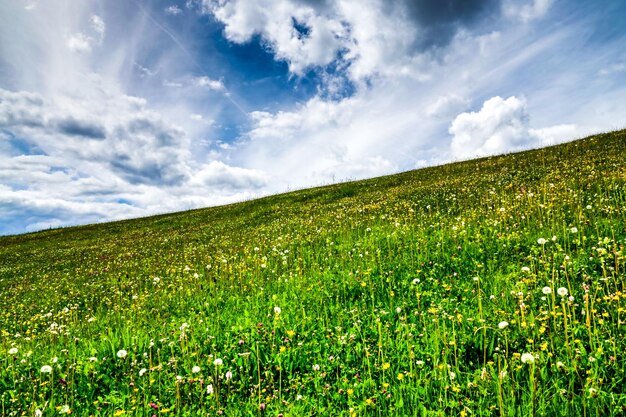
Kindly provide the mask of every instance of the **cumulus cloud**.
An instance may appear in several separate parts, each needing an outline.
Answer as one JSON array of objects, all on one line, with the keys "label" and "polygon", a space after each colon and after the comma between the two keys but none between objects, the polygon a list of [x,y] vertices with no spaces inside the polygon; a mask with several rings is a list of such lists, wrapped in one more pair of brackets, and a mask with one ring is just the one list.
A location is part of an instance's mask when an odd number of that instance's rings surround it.
[{"label": "cumulus cloud", "polygon": [[496,96],[484,102],[483,106],[479,111],[459,114],[454,120],[449,129],[449,133],[453,136],[451,147],[454,156],[458,158],[467,158],[491,155],[529,146],[534,143],[534,138],[529,136],[528,131],[529,117],[527,113],[525,100],[513,96],[506,99]]},{"label": "cumulus cloud", "polygon": [[485,101],[480,111],[461,113],[456,117],[449,128],[449,132],[453,137],[451,144],[451,150],[454,157],[462,159],[492,155],[536,147],[551,145],[576,138],[577,134],[580,130],[576,124],[566,124],[536,129],[530,128],[530,119],[527,109],[527,103],[525,99],[512,96],[506,99],[496,96]]},{"label": "cumulus cloud", "polygon": [[34,93],[24,92],[11,92],[0,88],[0,126],[6,127],[15,126],[38,126],[42,125],[44,121],[43,109],[43,100],[40,95]]},{"label": "cumulus cloud", "polygon": [[[65,99],[62,105],[51,100],[45,101],[41,96],[27,92],[12,92],[0,89],[0,122],[17,134],[28,137],[49,155],[71,157],[84,162],[105,163],[128,181],[134,183],[145,182],[171,184],[181,181],[185,176],[186,138],[180,129],[164,121],[155,113],[147,109],[144,102],[133,97],[103,94],[99,101],[70,99]],[[86,143],[85,139],[97,139]],[[21,105],[16,108],[11,103]]]},{"label": "cumulus cloud", "polygon": [[423,75],[413,69],[414,53],[425,52],[433,47],[447,45],[458,31],[467,29],[482,18],[499,12],[500,0],[404,0],[396,2],[388,2],[380,0],[365,0],[357,2],[344,0],[334,2],[302,0],[202,0],[202,9],[224,24],[224,35],[232,42],[245,43],[258,34],[265,41],[277,58],[288,62],[291,73],[300,74],[311,67],[323,67],[338,61],[345,63],[354,81],[359,81],[377,74],[391,73],[419,77]]},{"label": "cumulus cloud", "polygon": [[[4,132],[1,139],[9,146],[0,156],[0,182],[5,189],[0,201],[6,219],[19,215],[25,229],[79,222],[98,221],[169,210],[177,210],[232,201],[253,196],[266,186],[268,178],[264,172],[229,165],[217,160],[194,165],[191,156],[191,144],[185,132],[148,108],[146,100],[102,91],[97,101],[66,97],[59,101],[28,92],[12,92],[0,88],[0,130]],[[33,154],[15,138],[28,138],[29,147],[38,149],[39,154]],[[121,202],[132,202],[132,207],[127,207]]]},{"label": "cumulus cloud", "polygon": [[320,16],[311,5],[298,4],[288,0],[265,0],[257,1],[245,0],[225,1],[205,0],[203,4],[203,10],[213,15],[224,24],[224,31],[226,38],[233,42],[242,43],[249,41],[254,35],[261,35],[278,59],[287,61],[292,72],[300,74],[308,67],[327,65],[334,60],[338,52],[344,45],[343,40],[346,36],[346,28],[340,20],[330,15]]}]

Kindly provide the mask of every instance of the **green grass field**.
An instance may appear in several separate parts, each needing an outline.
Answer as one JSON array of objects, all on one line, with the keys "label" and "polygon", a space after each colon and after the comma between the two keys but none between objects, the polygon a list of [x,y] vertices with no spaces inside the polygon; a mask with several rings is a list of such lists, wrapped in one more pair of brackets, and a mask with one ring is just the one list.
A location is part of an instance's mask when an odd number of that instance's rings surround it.
[{"label": "green grass field", "polygon": [[626,130],[539,150],[424,169],[386,177],[300,191],[227,206],[133,220],[0,238],[0,415],[189,416],[368,416],[593,416],[624,415],[626,408],[626,273]]}]

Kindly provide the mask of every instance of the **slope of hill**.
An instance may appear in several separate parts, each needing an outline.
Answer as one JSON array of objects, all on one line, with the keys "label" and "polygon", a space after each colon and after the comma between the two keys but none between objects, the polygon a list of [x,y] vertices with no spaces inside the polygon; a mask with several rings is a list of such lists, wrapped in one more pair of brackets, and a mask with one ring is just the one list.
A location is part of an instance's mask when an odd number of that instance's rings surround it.
[{"label": "slope of hill", "polygon": [[626,408],[625,335],[626,301],[626,130],[543,149],[419,170],[397,175],[294,192],[233,205],[141,219],[0,238],[0,398],[2,415],[57,415],[68,411],[81,415],[426,415],[584,415],[621,414]]}]

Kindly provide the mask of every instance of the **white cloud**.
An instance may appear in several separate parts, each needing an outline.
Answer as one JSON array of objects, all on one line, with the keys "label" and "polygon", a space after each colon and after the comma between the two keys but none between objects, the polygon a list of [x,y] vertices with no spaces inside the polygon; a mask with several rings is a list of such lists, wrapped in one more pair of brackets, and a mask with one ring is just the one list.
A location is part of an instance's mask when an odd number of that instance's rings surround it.
[{"label": "white cloud", "polygon": [[167,14],[176,16],[182,13],[182,9],[175,5],[171,5],[171,6],[166,7],[164,11]]},{"label": "white cloud", "polygon": [[551,7],[554,0],[504,0],[503,7],[504,14],[510,18],[520,20],[523,22],[530,22],[530,21],[542,18],[547,14]]},{"label": "white cloud", "polygon": [[44,120],[43,108],[43,100],[40,95],[34,93],[22,92],[13,92],[0,89],[0,126],[8,127],[17,125],[30,126],[35,126],[43,124]]},{"label": "white cloud", "polygon": [[540,147],[554,145],[582,137],[586,133],[592,133],[590,132],[584,132],[580,127],[575,124],[562,124],[545,128],[533,129],[529,129],[529,134],[537,138],[538,138]]},{"label": "white cloud", "polygon": [[417,33],[414,23],[409,20],[400,8],[394,8],[379,0],[365,0],[358,2],[344,0],[332,3],[326,8],[313,8],[305,2],[286,0],[269,1],[241,0],[225,1],[203,0],[204,10],[212,14],[225,25],[225,35],[231,42],[242,43],[247,42],[256,34],[260,34],[268,43],[277,58],[288,62],[291,73],[301,74],[310,67],[323,67],[334,61],[341,52],[343,63],[349,64],[351,75],[356,82],[378,73],[402,73],[409,76],[423,76],[411,69],[412,58],[409,53]]},{"label": "white cloud", "polygon": [[216,122],[212,119],[208,119],[203,116],[204,115],[193,113],[195,114],[191,114],[190,117],[193,121],[207,125],[212,125]]},{"label": "white cloud", "polygon": [[454,120],[449,128],[449,132],[453,137],[451,144],[451,150],[454,157],[462,159],[492,155],[536,147],[552,145],[568,140],[572,140],[580,136],[581,130],[576,124],[565,124],[536,129],[530,128],[530,119],[527,109],[527,103],[525,99],[513,96],[506,99],[497,96],[486,100],[479,111],[459,114]]},{"label": "white cloud", "polygon": [[105,35],[106,30],[106,26],[103,20],[100,16],[94,15],[92,15],[90,19],[91,26],[93,30],[98,36],[98,43],[102,43],[103,40]]},{"label": "white cloud", "polygon": [[80,32],[75,33],[67,38],[66,45],[70,50],[81,53],[90,52],[94,45],[101,45],[104,39],[106,30],[106,26],[102,18],[96,15],[92,15],[89,20],[91,30],[95,36],[90,36]]},{"label": "white cloud", "polygon": [[451,147],[454,156],[463,159],[501,153],[530,146],[535,143],[535,138],[528,135],[529,117],[527,113],[525,100],[513,96],[506,99],[496,96],[484,102],[480,111],[460,114],[456,117],[449,128],[449,133],[453,136]]},{"label": "white cloud", "polygon": [[[145,100],[100,90],[100,96],[89,100],[65,97],[51,100],[30,92],[13,92],[0,89],[0,129],[11,134],[1,140],[9,142],[0,159],[0,184],[5,184],[0,203],[3,218],[14,216],[27,219],[26,228],[116,219],[136,215],[186,209],[234,201],[258,195],[267,183],[267,175],[258,170],[236,167],[217,160],[196,164],[191,159],[191,143],[185,132],[148,108]],[[42,152],[36,155],[25,153],[23,146],[12,144],[12,138],[27,138],[28,144]],[[119,201],[132,202],[132,208]]]},{"label": "white cloud", "polygon": [[68,37],[66,44],[69,49],[76,52],[90,52],[92,48],[93,38],[90,37],[82,33],[77,33]]},{"label": "white cloud", "polygon": [[222,80],[215,80],[205,76],[201,76],[194,79],[194,84],[199,87],[206,87],[211,90],[218,91],[225,91],[225,87]]},{"label": "white cloud", "polygon": [[468,106],[471,103],[468,99],[453,93],[449,93],[445,95],[438,97],[432,104],[427,107],[426,114],[430,117],[435,117],[446,118],[457,114]]},{"label": "white cloud", "polygon": [[212,161],[194,174],[191,183],[195,185],[199,185],[228,192],[236,190],[253,190],[260,189],[267,185],[267,175],[257,170],[253,170],[229,166],[220,161]]},{"label": "white cloud", "polygon": [[[237,0],[228,2],[211,0],[203,1],[205,11],[211,13],[225,25],[225,35],[231,42],[242,43],[247,42],[254,34],[261,34],[269,43],[277,58],[288,62],[292,72],[300,74],[307,68],[311,66],[324,66],[333,61],[339,49],[345,45],[346,28],[341,21],[330,16],[320,16],[309,6],[288,0],[280,0],[276,1],[268,0]],[[304,35],[297,29],[297,25],[308,30],[308,34]]]}]

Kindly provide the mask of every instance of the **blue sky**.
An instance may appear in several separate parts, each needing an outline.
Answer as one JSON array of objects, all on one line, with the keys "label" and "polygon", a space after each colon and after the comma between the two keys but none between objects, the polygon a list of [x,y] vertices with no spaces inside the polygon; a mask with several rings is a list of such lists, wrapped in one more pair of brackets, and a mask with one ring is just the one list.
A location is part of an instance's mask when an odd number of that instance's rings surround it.
[{"label": "blue sky", "polygon": [[457,160],[548,145],[626,126],[626,5],[623,1],[509,0],[193,0],[182,1],[112,0],[17,0],[0,2],[0,234],[13,234],[53,227],[107,221],[234,202],[291,189],[387,174]]}]

